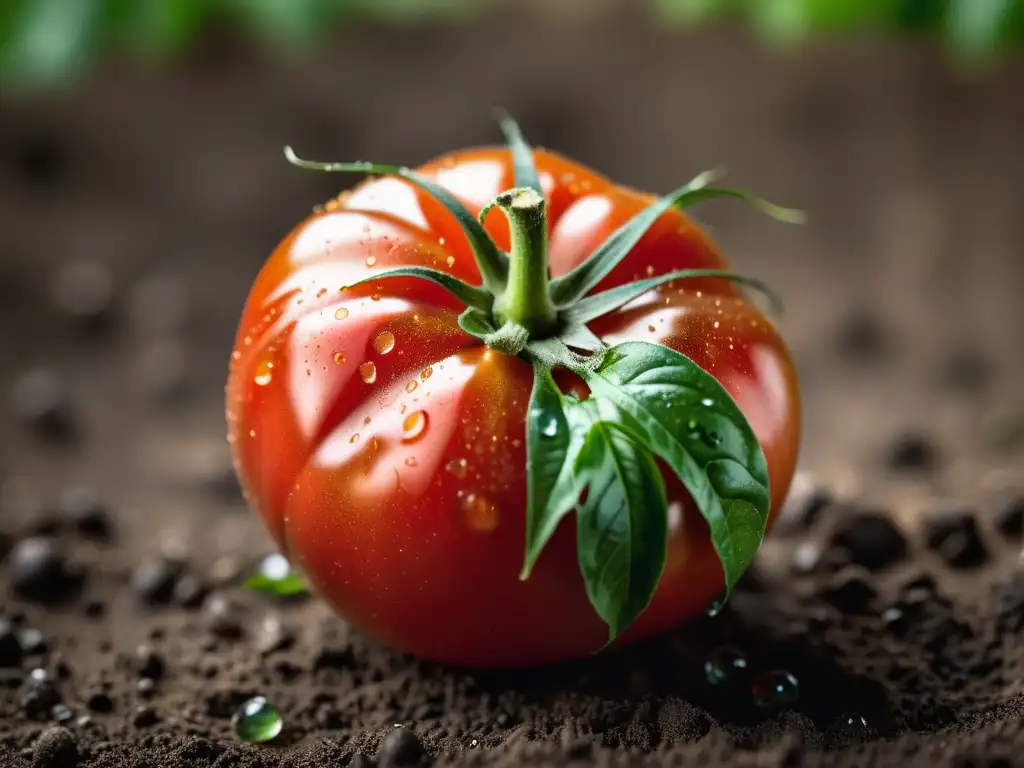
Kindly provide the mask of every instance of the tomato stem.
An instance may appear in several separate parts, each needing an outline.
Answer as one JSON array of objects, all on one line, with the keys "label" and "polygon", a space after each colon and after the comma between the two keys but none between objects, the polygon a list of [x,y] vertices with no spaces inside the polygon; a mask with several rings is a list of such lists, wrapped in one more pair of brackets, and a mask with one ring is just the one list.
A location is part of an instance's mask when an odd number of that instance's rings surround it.
[{"label": "tomato stem", "polygon": [[505,291],[497,297],[494,306],[495,319],[500,323],[515,323],[527,329],[531,339],[543,338],[553,334],[557,324],[557,314],[549,292],[549,279],[547,230],[544,198],[531,188],[523,187],[510,190],[496,197],[481,213],[481,220],[492,206],[500,208],[508,219],[511,243],[508,281]]}]

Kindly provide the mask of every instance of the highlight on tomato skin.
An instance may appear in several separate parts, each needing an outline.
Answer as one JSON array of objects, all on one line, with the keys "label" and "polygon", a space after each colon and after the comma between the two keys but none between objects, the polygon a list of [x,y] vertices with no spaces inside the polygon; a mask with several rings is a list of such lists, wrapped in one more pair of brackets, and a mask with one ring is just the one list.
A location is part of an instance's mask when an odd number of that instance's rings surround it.
[{"label": "highlight on tomato skin", "polygon": [[[655,454],[628,419],[607,429],[606,443],[570,448],[642,471],[649,461],[658,477],[640,483],[662,507],[661,517],[643,518],[632,486],[608,491],[625,497],[630,557],[612,556],[636,584],[654,577],[648,596],[628,596],[585,569],[586,557],[604,557],[600,542],[582,543],[584,521],[613,520],[614,494],[604,507],[537,517],[540,526],[556,521],[549,539],[539,538],[527,510],[537,509],[530,472],[541,473],[534,452],[543,446],[544,425],[531,433],[542,335],[533,333],[520,355],[497,349],[459,320],[467,307],[437,282],[406,275],[375,278],[397,268],[422,267],[480,286],[479,256],[456,215],[416,183],[398,175],[381,175],[361,182],[302,221],[275,249],[251,288],[239,325],[227,386],[228,439],[246,496],[283,552],[341,617],[380,641],[423,658],[461,666],[531,666],[582,658],[613,642],[629,642],[668,630],[700,614],[722,593],[735,562],[722,559],[723,546],[749,547],[749,542],[723,540],[672,463]],[[798,456],[801,412],[798,382],[787,347],[771,321],[728,278],[701,276],[664,282],[586,324],[604,348],[661,353],[702,388],[721,387],[713,409],[679,441],[701,462],[712,462],[714,451],[735,449],[753,464],[734,463],[730,472],[764,472],[763,503],[722,492],[727,515],[763,508],[755,549],[786,495]],[[573,272],[613,233],[656,201],[552,152],[531,152],[544,204],[543,284]],[[727,262],[706,234],[679,208],[670,208],[656,220],[586,295],[680,270],[729,270]],[[512,148],[452,152],[417,170],[453,196],[474,216],[508,190],[526,187]],[[597,413],[583,411],[598,372],[554,367],[570,429]],[[482,223],[498,249],[518,259],[516,217],[495,206]],[[524,579],[524,552],[536,544],[540,554]],[[514,316],[520,298],[502,305],[529,331],[529,314]],[[658,562],[659,573],[648,574],[647,559]]]}]

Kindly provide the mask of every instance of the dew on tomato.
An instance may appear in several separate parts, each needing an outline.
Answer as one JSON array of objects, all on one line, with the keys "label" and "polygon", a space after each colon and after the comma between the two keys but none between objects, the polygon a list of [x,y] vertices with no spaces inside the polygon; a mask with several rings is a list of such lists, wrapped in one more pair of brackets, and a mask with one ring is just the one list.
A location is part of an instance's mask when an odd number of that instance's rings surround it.
[{"label": "dew on tomato", "polygon": [[334,315],[337,320],[342,320],[346,319],[349,315],[349,310],[345,307],[341,307],[336,310]]},{"label": "dew on tomato", "polygon": [[394,349],[395,343],[395,336],[390,331],[384,331],[377,335],[374,340],[374,347],[377,352],[382,355],[389,353]]},{"label": "dew on tomato", "polygon": [[377,369],[375,364],[371,361],[363,362],[359,367],[359,373],[362,380],[367,384],[371,384],[375,382],[377,377]]}]

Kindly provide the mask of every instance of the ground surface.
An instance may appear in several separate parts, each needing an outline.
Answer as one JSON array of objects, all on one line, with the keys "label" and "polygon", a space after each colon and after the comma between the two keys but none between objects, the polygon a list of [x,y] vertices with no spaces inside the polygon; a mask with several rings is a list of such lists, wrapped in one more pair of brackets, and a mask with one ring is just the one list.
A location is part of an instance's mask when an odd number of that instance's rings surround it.
[{"label": "ground surface", "polygon": [[[679,38],[621,15],[545,28],[494,19],[481,27],[360,32],[309,61],[274,65],[232,43],[212,44],[173,74],[110,67],[74,93],[5,105],[0,118],[0,209],[5,227],[0,269],[0,382],[10,405],[0,432],[0,606],[0,765],[303,766],[367,765],[395,723],[413,729],[437,762],[463,765],[664,764],[719,760],[740,764],[1005,765],[1023,763],[1024,579],[1012,493],[1024,491],[1019,426],[1023,397],[1024,259],[1021,61],[974,83],[954,77],[935,51],[868,44],[778,58],[728,34]],[[726,611],[661,640],[579,665],[525,674],[464,673],[415,663],[350,632],[315,600],[280,604],[238,588],[236,574],[268,551],[269,540],[231,484],[223,435],[222,388],[235,323],[249,283],[272,246],[309,207],[334,192],[337,179],[294,171],[279,156],[287,141],[311,155],[415,163],[459,145],[494,141],[488,109],[497,102],[513,110],[534,142],[568,153],[629,184],[661,191],[705,167],[726,163],[738,183],[813,212],[809,228],[786,228],[732,205],[709,206],[703,216],[739,267],[769,280],[788,301],[781,324],[796,354],[807,395],[805,442],[791,519],[763,549],[756,572]],[[702,668],[726,644],[743,650],[752,670],[788,669],[800,682],[800,699],[788,713],[754,709],[746,681],[711,687]],[[14,582],[52,594],[62,575],[51,557],[40,574],[16,565],[17,543],[42,532],[85,577],[60,605],[46,605],[14,592]],[[255,693],[268,696],[284,713],[285,730],[273,746],[242,746],[231,736],[230,715]],[[75,486],[92,489],[108,514],[111,536],[66,495]],[[85,329],[80,316],[106,305],[105,277],[113,277],[107,324]],[[61,271],[83,259],[103,266],[99,273]],[[807,488],[824,488],[832,503],[807,504]],[[70,433],[51,417],[61,401],[72,419]],[[797,521],[808,509],[820,511],[809,531]],[[136,658],[143,642],[164,662]],[[881,512],[882,523],[857,518],[867,510]],[[57,716],[68,730],[43,732]]]}]

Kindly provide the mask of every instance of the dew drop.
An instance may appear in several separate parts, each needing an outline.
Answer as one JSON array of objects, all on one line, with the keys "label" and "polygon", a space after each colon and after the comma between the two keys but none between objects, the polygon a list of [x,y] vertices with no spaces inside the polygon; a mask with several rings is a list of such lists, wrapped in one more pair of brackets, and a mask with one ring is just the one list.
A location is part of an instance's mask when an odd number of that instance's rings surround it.
[{"label": "dew drop", "polygon": [[259,743],[269,741],[277,737],[282,730],[283,722],[280,711],[263,696],[257,696],[244,702],[234,714],[232,718],[232,729],[237,738],[243,741]]},{"label": "dew drop", "polygon": [[254,378],[254,382],[260,386],[267,386],[272,380],[272,375],[273,363],[269,361],[262,361],[256,365],[256,372]]},{"label": "dew drop", "polygon": [[403,435],[402,440],[405,442],[411,442],[422,436],[426,432],[428,421],[426,412],[422,410],[418,410],[408,415],[403,422]]},{"label": "dew drop", "polygon": [[724,591],[720,595],[713,600],[711,602],[706,609],[705,613],[710,617],[718,616],[722,611],[726,604],[725,594]]},{"label": "dew drop", "polygon": [[554,437],[558,431],[558,423],[556,418],[552,417],[543,425],[541,430],[542,434],[547,437]]},{"label": "dew drop", "polygon": [[334,362],[340,365],[346,363],[346,356],[341,352],[335,352],[333,356]]},{"label": "dew drop", "polygon": [[350,444],[355,444],[359,442],[360,438],[360,434],[357,432],[352,434],[350,438]]},{"label": "dew drop", "polygon": [[381,300],[381,295],[376,292],[371,295],[371,300],[376,302]]},{"label": "dew drop", "polygon": [[326,288],[322,288],[315,294],[316,298],[322,298],[327,293],[327,289]]},{"label": "dew drop", "polygon": [[469,493],[463,497],[461,505],[465,524],[472,530],[485,533],[494,531],[498,527],[499,517],[497,506],[484,496],[473,493]]},{"label": "dew drop", "polygon": [[421,380],[425,381],[430,378],[433,372],[433,368],[429,366],[420,372],[420,376]]},{"label": "dew drop", "polygon": [[701,404],[706,407],[711,407],[714,405],[714,401],[710,398],[705,398],[701,400]]},{"label": "dew drop", "polygon": [[349,311],[346,307],[341,307],[336,310],[334,317],[338,320],[342,320],[346,319],[349,315]]},{"label": "dew drop", "polygon": [[648,325],[648,331],[652,333],[654,333],[656,329],[655,328],[653,325]]},{"label": "dew drop", "polygon": [[370,424],[371,422],[371,417],[367,416],[365,416],[363,421],[363,425],[366,426]]},{"label": "dew drop", "polygon": [[417,466],[417,461],[415,457],[411,456],[406,458],[404,463],[408,466],[413,467]]},{"label": "dew drop", "polygon": [[366,266],[371,267],[375,265],[377,260],[376,257],[371,255],[366,257],[365,262]]},{"label": "dew drop", "polygon": [[713,685],[720,685],[734,683],[746,675],[748,671],[748,663],[744,654],[736,648],[731,646],[721,646],[710,653],[704,664],[704,672],[709,683]]},{"label": "dew drop", "polygon": [[794,706],[799,699],[799,685],[797,679],[791,674],[783,670],[774,670],[759,674],[752,683],[751,691],[755,704],[763,708],[782,709]]},{"label": "dew drop", "polygon": [[466,477],[468,470],[468,463],[465,458],[450,460],[445,466],[445,470],[457,478],[462,479]]},{"label": "dew drop", "polygon": [[418,384],[415,380],[411,380],[405,385],[405,390],[410,393],[413,392],[417,388]]},{"label": "dew drop", "polygon": [[374,347],[379,354],[387,354],[395,347],[395,338],[392,332],[384,331],[377,336],[374,341]]},{"label": "dew drop", "polygon": [[368,384],[373,383],[376,379],[377,373],[375,364],[371,361],[360,364],[359,371],[360,376],[364,382]]},{"label": "dew drop", "polygon": [[446,241],[444,237],[442,236],[438,238],[438,244],[442,246],[444,246]]}]

